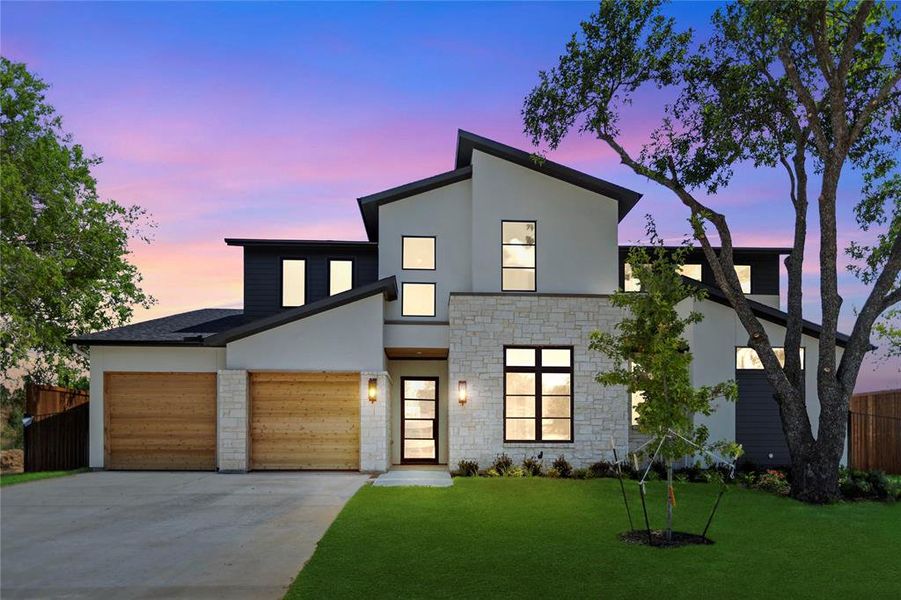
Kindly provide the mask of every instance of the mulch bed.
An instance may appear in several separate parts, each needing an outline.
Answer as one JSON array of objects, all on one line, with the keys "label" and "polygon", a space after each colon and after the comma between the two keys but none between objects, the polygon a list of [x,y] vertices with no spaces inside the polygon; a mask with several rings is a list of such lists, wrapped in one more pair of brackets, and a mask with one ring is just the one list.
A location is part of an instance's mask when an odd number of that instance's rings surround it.
[{"label": "mulch bed", "polygon": [[[713,541],[700,535],[691,533],[677,531],[673,531],[671,540],[667,540],[665,530],[651,530],[650,546],[661,548],[670,548],[688,545],[709,545],[714,543]],[[621,541],[632,544],[649,545],[649,540],[647,530],[633,530],[619,534]]]}]

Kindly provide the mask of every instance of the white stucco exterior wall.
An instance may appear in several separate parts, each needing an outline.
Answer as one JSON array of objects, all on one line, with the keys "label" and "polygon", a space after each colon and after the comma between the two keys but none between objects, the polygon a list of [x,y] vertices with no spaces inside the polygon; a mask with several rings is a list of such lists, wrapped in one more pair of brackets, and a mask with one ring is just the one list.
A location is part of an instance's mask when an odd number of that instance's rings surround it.
[{"label": "white stucco exterior wall", "polygon": [[91,346],[90,353],[89,463],[91,468],[104,468],[104,373],[117,371],[138,372],[215,372],[225,367],[225,348],[175,347],[159,347]]},{"label": "white stucco exterior wall", "polygon": [[302,371],[384,371],[383,314],[384,299],[381,293],[364,299],[311,316],[229,343],[226,361],[228,369]]},{"label": "white stucco exterior wall", "polygon": [[[471,284],[471,211],[472,181],[466,180],[386,204],[379,208],[379,278],[397,277],[398,293],[402,295],[402,282],[436,283],[436,317],[408,317],[403,319],[413,321],[447,321],[448,294],[452,291],[470,290]],[[436,270],[402,270],[402,240],[402,236],[436,236]],[[385,316],[387,320],[401,319],[401,300],[386,305]]]},{"label": "white stucco exterior wall", "polygon": [[501,288],[501,221],[506,220],[536,220],[536,272],[537,292],[600,294],[612,293],[618,287],[618,202],[606,197],[476,150],[472,156],[472,292],[499,292]]},{"label": "white stucco exterior wall", "polygon": [[[709,300],[696,302],[694,307],[704,315],[704,320],[692,326],[689,339],[693,357],[692,372],[694,386],[712,385],[735,377],[735,347],[748,346],[749,336],[732,308]],[[818,338],[803,334],[801,344],[805,349],[805,395],[808,414],[815,437],[819,423],[820,406],[817,394],[817,368],[819,352]],[[710,416],[696,415],[696,423],[705,425],[709,428],[711,441],[720,439],[735,440],[735,404],[719,398],[715,403],[716,411]],[[762,324],[773,346],[784,345],[785,330],[783,326],[760,319]],[[841,359],[842,349],[837,349],[837,358]],[[846,462],[846,454],[842,460]]]}]

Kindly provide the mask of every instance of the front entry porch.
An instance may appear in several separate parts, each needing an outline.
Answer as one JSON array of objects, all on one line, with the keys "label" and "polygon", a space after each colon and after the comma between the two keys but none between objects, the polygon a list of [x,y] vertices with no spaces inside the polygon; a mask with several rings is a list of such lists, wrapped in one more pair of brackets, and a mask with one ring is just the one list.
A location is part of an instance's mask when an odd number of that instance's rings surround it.
[{"label": "front entry porch", "polygon": [[391,441],[390,445],[391,471],[408,466],[424,472],[434,469],[438,472],[447,473],[447,400],[449,396],[447,360],[415,359],[388,360],[388,371],[393,384],[391,388]]}]

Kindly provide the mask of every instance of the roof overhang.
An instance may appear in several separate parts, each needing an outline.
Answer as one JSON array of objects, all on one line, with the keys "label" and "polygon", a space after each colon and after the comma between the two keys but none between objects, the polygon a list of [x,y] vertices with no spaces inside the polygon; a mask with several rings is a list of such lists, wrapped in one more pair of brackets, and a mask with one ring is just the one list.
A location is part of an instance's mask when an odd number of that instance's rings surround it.
[{"label": "roof overhang", "polygon": [[391,276],[366,285],[362,286],[295,308],[290,309],[243,324],[226,331],[204,338],[204,346],[224,346],[229,343],[284,325],[346,305],[379,294],[383,294],[386,300],[392,301],[397,299],[397,286],[395,277]]},{"label": "roof overhang", "polygon": [[356,249],[377,251],[377,243],[368,241],[346,240],[312,240],[278,239],[236,238],[224,238],[225,243],[230,246],[249,247],[314,247],[337,248],[351,248]]},{"label": "roof overhang", "polygon": [[470,165],[457,169],[360,198],[357,201],[368,237],[372,244],[378,242],[378,209],[382,205],[469,179],[472,175],[472,169]]}]

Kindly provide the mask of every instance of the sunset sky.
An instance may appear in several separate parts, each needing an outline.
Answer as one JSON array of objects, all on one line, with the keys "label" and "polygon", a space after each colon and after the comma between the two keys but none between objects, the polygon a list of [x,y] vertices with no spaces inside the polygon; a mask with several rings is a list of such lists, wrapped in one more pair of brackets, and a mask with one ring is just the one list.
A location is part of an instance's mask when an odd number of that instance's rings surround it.
[{"label": "sunset sky", "polygon": [[[96,172],[102,196],[147,208],[158,225],[152,245],[133,245],[133,259],[144,275],[145,288],[159,300],[153,309],[136,313],[136,321],[197,308],[241,306],[241,249],[224,246],[223,237],[364,239],[355,198],[452,169],[458,127],[528,150],[520,115],[523,98],[537,81],[537,71],[553,67],[568,37],[594,8],[594,3],[457,4],[3,3],[0,9],[0,52],[11,60],[22,62],[52,85],[47,98],[64,117],[64,125],[87,150],[105,158]],[[737,245],[790,245],[792,224],[784,173],[745,166],[711,204],[728,215]],[[645,213],[653,213],[664,235],[677,242],[688,230],[686,209],[671,194],[620,165],[614,155],[594,139],[571,137],[549,158],[644,193],[644,198],[621,225],[620,243],[641,240]],[[639,96],[622,125],[629,146],[637,149],[658,120],[665,93]],[[841,184],[839,241],[864,240],[850,212],[860,190],[860,175],[847,170]],[[900,386],[901,361],[870,362],[862,367],[860,391]],[[667,10],[703,39],[715,3],[677,3]],[[819,320],[816,234],[807,245],[804,317]],[[845,273],[841,276],[844,331],[850,331],[854,309],[862,304],[867,288]]]}]

